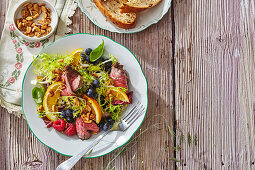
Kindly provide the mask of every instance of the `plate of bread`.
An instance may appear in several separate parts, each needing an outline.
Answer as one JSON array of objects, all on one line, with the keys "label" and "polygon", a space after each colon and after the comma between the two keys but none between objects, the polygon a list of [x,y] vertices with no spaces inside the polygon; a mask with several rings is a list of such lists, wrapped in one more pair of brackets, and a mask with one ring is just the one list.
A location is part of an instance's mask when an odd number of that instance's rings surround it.
[{"label": "plate of bread", "polygon": [[101,28],[112,32],[125,33],[132,33],[139,32],[156,23],[167,13],[171,5],[171,0],[76,0],[80,8],[84,14],[86,14],[89,19],[96,25]]}]

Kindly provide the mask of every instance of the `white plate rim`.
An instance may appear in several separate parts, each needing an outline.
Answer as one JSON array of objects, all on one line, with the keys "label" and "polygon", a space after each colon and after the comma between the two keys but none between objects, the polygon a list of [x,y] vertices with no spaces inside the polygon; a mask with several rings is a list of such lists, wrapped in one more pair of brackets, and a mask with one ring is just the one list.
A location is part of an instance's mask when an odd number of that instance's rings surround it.
[{"label": "white plate rim", "polygon": [[[152,22],[137,29],[134,28],[133,31],[129,29],[124,29],[118,28],[118,30],[108,29],[109,28],[99,26],[96,22],[94,22],[92,17],[90,15],[88,11],[83,8],[81,4],[81,0],[75,0],[78,5],[78,6],[81,10],[88,18],[93,24],[102,29],[105,30],[112,32],[121,33],[137,33],[142,31],[154,24],[158,23],[164,16],[169,10],[169,9],[171,6],[171,4],[172,0],[166,0],[168,1],[167,5],[166,10],[163,10],[159,18],[153,20]],[[92,3],[94,3],[93,1]]]},{"label": "white plate rim", "polygon": [[[94,36],[99,36],[104,37],[121,46],[128,50],[136,60],[140,67],[142,73],[145,79],[146,83],[146,98],[147,100],[145,113],[143,118],[140,124],[137,129],[133,132],[129,139],[121,145],[113,149],[107,153],[95,156],[88,157],[84,157],[82,158],[88,159],[93,158],[97,158],[106,155],[123,146],[130,141],[130,140],[136,132],[139,129],[143,122],[147,113],[148,107],[148,82],[146,77],[143,71],[140,63],[137,58],[128,48],[121,44],[104,35],[99,35],[87,33],[74,33],[76,34],[71,34],[64,36],[63,37],[48,45],[41,50],[36,57],[37,58],[42,51],[49,46],[53,45],[55,42],[59,41],[64,38],[67,37],[80,34],[84,34]],[[52,147],[51,147],[40,140],[35,134],[31,128],[29,124],[27,119],[26,114],[24,111],[23,102],[23,93],[24,95],[23,89],[25,78],[29,69],[31,66],[33,62],[33,60],[29,65],[24,75],[22,83],[22,91],[21,102],[22,110],[26,119],[27,124],[29,128],[35,137],[43,144],[53,150],[62,155],[70,157],[74,155],[70,155],[64,154],[59,151],[58,151]]]}]

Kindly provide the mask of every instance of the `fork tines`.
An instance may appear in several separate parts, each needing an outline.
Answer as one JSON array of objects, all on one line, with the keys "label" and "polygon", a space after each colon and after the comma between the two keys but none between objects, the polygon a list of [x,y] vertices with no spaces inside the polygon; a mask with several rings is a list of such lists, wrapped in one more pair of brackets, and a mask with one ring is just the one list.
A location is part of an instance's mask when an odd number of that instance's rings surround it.
[{"label": "fork tines", "polygon": [[122,118],[122,121],[126,121],[124,122],[129,126],[134,123],[137,118],[143,113],[144,113],[145,109],[145,108],[138,100],[135,105],[130,111],[129,113]]}]

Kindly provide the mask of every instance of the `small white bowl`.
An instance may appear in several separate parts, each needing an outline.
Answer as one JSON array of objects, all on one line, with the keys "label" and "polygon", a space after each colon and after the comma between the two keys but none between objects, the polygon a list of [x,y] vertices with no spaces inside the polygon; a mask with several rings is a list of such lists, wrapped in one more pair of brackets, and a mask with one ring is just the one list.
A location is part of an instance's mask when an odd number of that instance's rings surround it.
[{"label": "small white bowl", "polygon": [[[57,12],[56,8],[49,2],[45,0],[27,0],[18,5],[15,11],[13,18],[13,20],[15,28],[20,36],[21,36],[25,39],[29,40],[30,41],[39,41],[50,37],[56,30],[59,18]],[[51,14],[51,22],[50,27],[51,25],[52,29],[50,33],[44,36],[42,36],[38,38],[36,36],[32,37],[30,37],[26,35],[21,31],[18,28],[16,21],[17,19],[22,18],[21,12],[23,8],[24,9],[23,5],[27,3],[29,3],[28,2],[33,4],[34,3],[41,4],[39,3],[44,3],[46,8],[47,6],[51,11],[50,16]],[[42,15],[39,15],[41,16],[33,21],[36,21],[42,19]]]}]

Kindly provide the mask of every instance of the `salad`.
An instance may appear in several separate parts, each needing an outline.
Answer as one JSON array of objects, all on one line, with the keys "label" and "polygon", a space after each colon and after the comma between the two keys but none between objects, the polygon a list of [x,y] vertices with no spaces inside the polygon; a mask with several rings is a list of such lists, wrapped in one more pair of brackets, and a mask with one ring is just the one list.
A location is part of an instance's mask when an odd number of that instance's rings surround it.
[{"label": "salad", "polygon": [[37,112],[48,128],[52,127],[56,130],[70,136],[77,135],[81,140],[89,139],[92,134],[96,134],[101,130],[109,130],[122,114],[127,106],[127,105],[132,103],[132,91],[129,91],[128,82],[128,76],[123,67],[113,55],[109,55],[108,57],[103,56],[104,52],[104,41],[95,49],[88,48],[84,50],[80,48],[67,55],[57,55],[41,54],[34,60],[33,65],[35,67],[34,71],[37,76],[31,83],[35,85],[32,91],[32,96],[37,106]]}]

